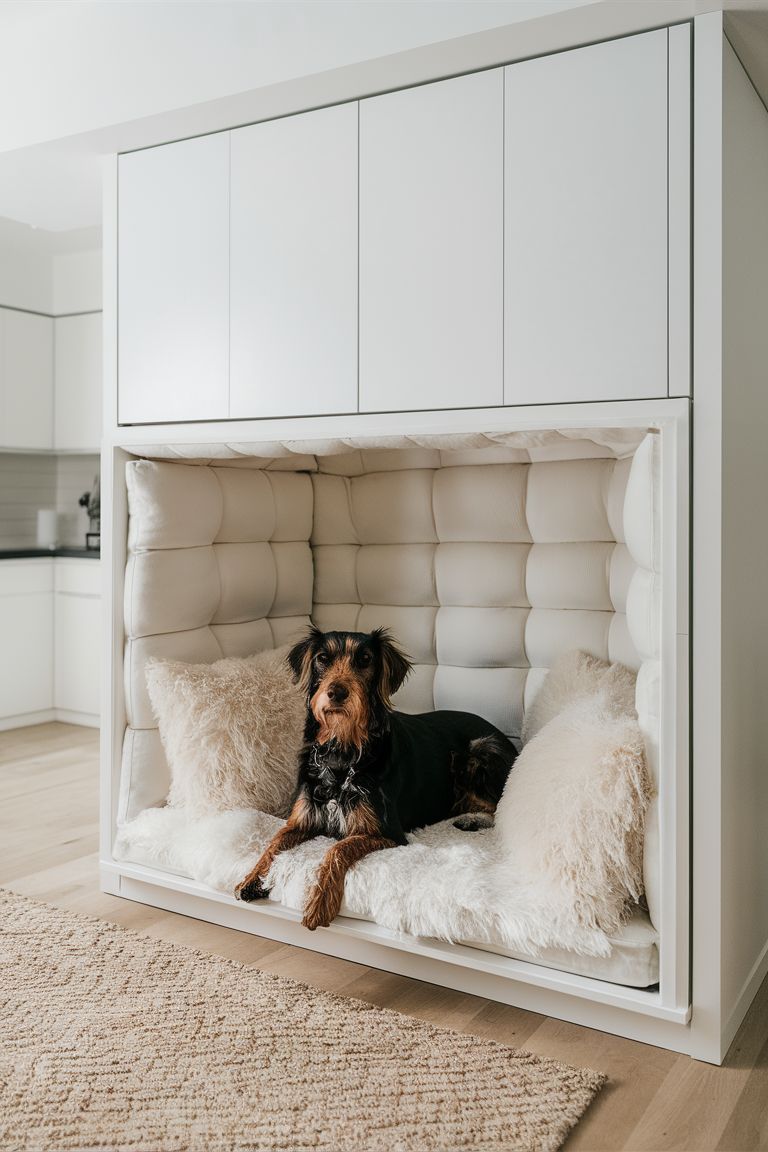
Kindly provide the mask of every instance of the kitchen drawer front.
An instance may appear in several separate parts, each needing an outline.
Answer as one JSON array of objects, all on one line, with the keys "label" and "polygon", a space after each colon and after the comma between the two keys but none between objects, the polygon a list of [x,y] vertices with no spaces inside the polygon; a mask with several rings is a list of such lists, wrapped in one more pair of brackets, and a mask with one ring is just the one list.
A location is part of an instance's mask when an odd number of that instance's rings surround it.
[{"label": "kitchen drawer front", "polygon": [[101,585],[102,581],[100,561],[87,559],[56,559],[55,564],[55,591],[59,593],[101,598],[102,590]]},{"label": "kitchen drawer front", "polygon": [[0,596],[19,596],[50,593],[54,587],[54,559],[38,559],[31,561],[23,560],[5,560],[0,563]]}]

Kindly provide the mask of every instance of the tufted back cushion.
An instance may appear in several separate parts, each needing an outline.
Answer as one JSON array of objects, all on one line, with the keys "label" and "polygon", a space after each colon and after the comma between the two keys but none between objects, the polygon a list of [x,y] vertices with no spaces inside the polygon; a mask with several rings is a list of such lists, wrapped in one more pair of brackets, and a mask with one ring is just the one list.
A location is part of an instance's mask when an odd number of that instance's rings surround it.
[{"label": "tufted back cushion", "polygon": [[312,487],[308,474],[199,466],[140,460],[127,464],[129,511],[129,554],[125,584],[125,676],[127,727],[123,758],[118,818],[129,819],[147,806],[163,802],[171,781],[146,689],[144,669],[148,657],[156,657],[193,662],[212,662],[224,656],[243,656],[284,644],[308,623],[312,605],[313,566],[309,540],[312,528]]},{"label": "tufted back cushion", "polygon": [[[127,720],[119,810],[120,821],[164,800],[170,780],[144,683],[144,664],[150,655],[202,663],[279,646],[295,637],[312,618],[320,627],[362,630],[389,625],[416,664],[396,703],[404,711],[456,708],[477,711],[518,739],[524,713],[556,655],[576,647],[639,670],[637,704],[654,775],[657,771],[659,696],[659,599],[658,463],[655,437],[649,434],[632,457],[521,461],[494,449],[490,463],[476,463],[477,454],[455,455],[449,464],[436,450],[368,452],[313,462],[312,473],[138,460],[128,463],[129,551],[125,590],[125,673]],[[654,811],[647,831],[646,884],[653,919],[658,899],[658,821]]]},{"label": "tufted back cushion", "polygon": [[414,671],[395,701],[402,710],[463,709],[480,712],[515,739],[520,735],[524,707],[557,655],[575,647],[638,668],[640,658],[627,630],[626,599],[634,568],[624,537],[623,506],[631,460],[589,459],[411,469],[350,476],[313,474],[315,506],[312,542],[315,562],[314,619],[321,628],[366,631],[383,624],[391,627],[415,663]]}]

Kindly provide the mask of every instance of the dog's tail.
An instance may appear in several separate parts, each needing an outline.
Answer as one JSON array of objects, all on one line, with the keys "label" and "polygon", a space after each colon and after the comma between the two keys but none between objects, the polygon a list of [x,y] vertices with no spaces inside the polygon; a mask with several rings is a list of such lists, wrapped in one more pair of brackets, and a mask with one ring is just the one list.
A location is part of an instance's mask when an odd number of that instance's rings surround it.
[{"label": "dog's tail", "polygon": [[504,782],[518,754],[512,742],[500,733],[494,733],[471,740],[469,746],[469,757],[487,770],[492,768],[500,773],[504,771]]}]

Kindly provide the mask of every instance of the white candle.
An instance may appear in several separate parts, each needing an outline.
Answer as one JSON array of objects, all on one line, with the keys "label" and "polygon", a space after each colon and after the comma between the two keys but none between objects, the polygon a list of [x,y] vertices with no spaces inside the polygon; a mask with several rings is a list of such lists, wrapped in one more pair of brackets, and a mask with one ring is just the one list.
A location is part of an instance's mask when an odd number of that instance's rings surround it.
[{"label": "white candle", "polygon": [[37,513],[37,547],[52,550],[56,548],[57,542],[57,512],[52,509],[40,509]]}]

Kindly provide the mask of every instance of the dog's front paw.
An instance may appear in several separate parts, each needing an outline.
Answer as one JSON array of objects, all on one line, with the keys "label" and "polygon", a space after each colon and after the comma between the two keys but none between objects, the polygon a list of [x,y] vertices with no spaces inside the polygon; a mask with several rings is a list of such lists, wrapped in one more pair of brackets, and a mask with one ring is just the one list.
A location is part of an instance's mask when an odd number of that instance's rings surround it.
[{"label": "dog's front paw", "polygon": [[312,932],[319,927],[328,927],[337,915],[340,907],[340,901],[336,901],[331,894],[316,885],[304,910],[302,925]]},{"label": "dog's front paw", "polygon": [[254,902],[258,900],[268,898],[269,894],[269,889],[264,888],[262,877],[252,875],[245,878],[243,882],[235,888],[235,895],[236,899],[246,902]]}]

